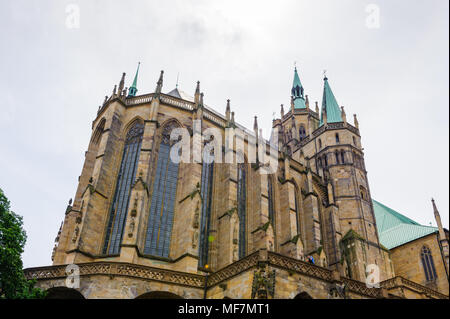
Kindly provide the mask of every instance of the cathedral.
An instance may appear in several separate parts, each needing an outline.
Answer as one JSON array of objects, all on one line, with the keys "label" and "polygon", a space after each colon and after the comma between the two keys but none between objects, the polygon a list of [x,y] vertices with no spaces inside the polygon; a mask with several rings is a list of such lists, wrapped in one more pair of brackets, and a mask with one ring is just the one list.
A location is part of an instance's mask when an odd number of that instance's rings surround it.
[{"label": "cathedral", "polygon": [[[343,107],[339,106],[328,79],[324,76],[322,103],[310,102],[295,67],[289,108],[281,105],[280,117],[273,120],[271,141],[263,139],[255,116],[253,129],[247,129],[238,123],[228,99],[224,115],[206,105],[198,81],[193,97],[177,87],[163,94],[163,70],[153,93],[138,94],[139,65],[130,88],[125,87],[125,74],[100,106],[92,123],[92,132],[74,200],[70,200],[55,242],[51,266],[24,269],[27,278],[37,280],[37,286],[48,291],[47,298],[88,298],[285,299],[355,299],[378,298],[449,299],[449,231],[444,229],[434,199],[432,205],[438,228],[421,225],[372,198],[367,175],[357,115],[350,121]],[[203,151],[190,154],[190,159],[207,150],[207,142],[215,141],[217,147],[208,150],[214,161],[174,161],[171,155],[176,142],[171,134],[177,127],[187,132],[187,140]],[[250,154],[255,141],[258,146],[275,142],[274,171],[267,172],[266,151]],[[229,130],[239,130],[245,134],[235,136],[228,148],[226,135]],[[219,132],[219,138],[202,134],[210,128]],[[216,161],[218,155],[234,158],[232,162]],[[237,150],[238,142],[244,146]]]}]

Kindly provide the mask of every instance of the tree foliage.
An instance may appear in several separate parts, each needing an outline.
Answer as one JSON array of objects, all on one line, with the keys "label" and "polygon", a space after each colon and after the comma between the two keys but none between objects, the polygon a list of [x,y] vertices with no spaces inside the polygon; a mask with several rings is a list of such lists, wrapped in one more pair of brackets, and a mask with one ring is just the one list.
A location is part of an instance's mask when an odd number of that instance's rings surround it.
[{"label": "tree foliage", "polygon": [[24,299],[33,298],[42,298],[45,294],[41,289],[34,287],[36,281],[27,280],[23,272],[23,266],[21,258],[27,238],[25,230],[23,228],[23,218],[10,210],[10,203],[0,188],[0,298],[15,299],[20,298]]}]

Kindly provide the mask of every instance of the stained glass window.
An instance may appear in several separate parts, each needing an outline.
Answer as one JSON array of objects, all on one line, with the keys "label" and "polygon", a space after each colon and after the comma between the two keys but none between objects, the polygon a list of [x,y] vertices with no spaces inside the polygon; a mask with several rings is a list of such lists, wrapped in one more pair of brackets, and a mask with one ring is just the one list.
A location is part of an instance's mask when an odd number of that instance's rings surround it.
[{"label": "stained glass window", "polygon": [[300,125],[299,134],[300,141],[302,141],[305,137],[306,139],[306,131],[304,126],[302,125]]},{"label": "stained glass window", "polygon": [[154,180],[152,196],[145,240],[144,249],[145,254],[163,257],[169,257],[170,246],[175,204],[179,165],[171,161],[170,156],[171,141],[170,140],[170,133],[174,125],[167,125],[163,131],[162,140],[159,147],[159,151]]},{"label": "stained glass window", "polygon": [[107,226],[105,243],[103,250],[103,254],[118,254],[120,251],[120,247],[127,215],[131,187],[136,175],[144,128],[143,123],[138,121],[131,128],[128,132],[126,138],[119,172],[109,218]]},{"label": "stained glass window", "polygon": [[437,277],[437,276],[433,260],[430,249],[428,247],[424,246],[422,249],[421,254],[421,259],[425,274],[426,280],[427,281],[434,281]]},{"label": "stained glass window", "polygon": [[296,226],[297,234],[300,234],[300,216],[298,202],[298,191],[296,187],[294,195],[295,197],[295,206],[296,222]]},{"label": "stained glass window", "polygon": [[241,163],[242,164],[238,164],[238,176],[237,199],[239,220],[239,258],[242,258],[246,256],[246,173],[245,164]]},{"label": "stained glass window", "polygon": [[201,187],[202,203],[201,220],[200,231],[199,256],[199,266],[202,267],[208,262],[209,236],[210,221],[211,215],[212,192],[213,178],[214,163],[209,163],[203,162],[202,173]]},{"label": "stained glass window", "polygon": [[268,183],[268,205],[269,219],[271,222],[273,227],[275,226],[274,211],[274,202],[273,195],[274,197],[273,190],[273,181],[271,176],[269,176],[267,177]]}]

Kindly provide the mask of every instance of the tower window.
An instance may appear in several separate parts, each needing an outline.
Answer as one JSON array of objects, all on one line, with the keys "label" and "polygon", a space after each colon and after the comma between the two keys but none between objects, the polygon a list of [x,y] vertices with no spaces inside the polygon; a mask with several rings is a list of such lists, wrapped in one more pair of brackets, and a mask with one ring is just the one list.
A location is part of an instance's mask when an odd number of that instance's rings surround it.
[{"label": "tower window", "polygon": [[421,253],[421,259],[425,274],[426,280],[427,282],[431,282],[435,280],[437,276],[433,260],[431,253],[431,251],[428,247],[424,246],[423,247]]},{"label": "tower window", "polygon": [[335,155],[336,159],[336,163],[339,164],[340,162],[339,154],[336,150]]},{"label": "tower window", "polygon": [[352,140],[353,138],[353,143],[356,147],[356,139],[353,135]]},{"label": "tower window", "polygon": [[335,133],[336,143],[340,143],[340,140],[339,135],[337,132],[336,135]]},{"label": "tower window", "polygon": [[319,149],[323,148],[322,147],[322,143],[321,139],[318,140],[319,144]]},{"label": "tower window", "polygon": [[324,166],[327,167],[328,165],[327,155],[324,155]]},{"label": "tower window", "polygon": [[118,175],[116,186],[107,227],[105,241],[103,249],[103,254],[118,254],[120,251],[120,243],[121,245],[126,220],[131,190],[131,186],[135,178],[141,146],[144,127],[144,123],[137,121],[130,129],[127,134],[124,147],[120,168]]},{"label": "tower window", "polygon": [[299,134],[300,141],[301,141],[306,138],[306,131],[304,126],[302,125],[300,125]]},{"label": "tower window", "polygon": [[144,249],[144,253],[157,256],[165,257],[169,256],[172,228],[173,224],[174,210],[178,177],[178,172],[179,164],[173,162],[170,158],[170,147],[171,149],[170,133],[176,124],[172,123],[165,126],[162,135],[162,139],[159,148],[159,153],[156,168],[151,202],[146,234]]},{"label": "tower window", "polygon": [[360,195],[361,199],[366,200],[368,199],[367,193],[366,189],[362,186],[360,186]]},{"label": "tower window", "polygon": [[341,161],[344,165],[345,161],[345,158],[344,151],[341,151],[340,156],[341,154]]}]

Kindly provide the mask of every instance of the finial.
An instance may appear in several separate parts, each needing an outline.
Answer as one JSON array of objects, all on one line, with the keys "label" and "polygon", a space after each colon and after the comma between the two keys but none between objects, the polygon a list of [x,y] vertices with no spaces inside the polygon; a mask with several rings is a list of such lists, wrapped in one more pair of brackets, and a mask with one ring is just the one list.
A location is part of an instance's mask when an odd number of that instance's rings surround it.
[{"label": "finial", "polygon": [[163,76],[164,72],[162,69],[160,75],[158,82],[157,81],[157,86],[155,92],[158,96],[161,92],[163,83]]},{"label": "finial", "polygon": [[308,109],[309,109],[309,100],[308,95],[305,95],[306,101],[305,99],[305,104]]},{"label": "finial", "polygon": [[108,98],[108,96],[105,96],[105,99],[103,103],[104,104],[107,102]]},{"label": "finial", "polygon": [[345,123],[347,122],[346,115],[344,108],[344,106],[341,106],[341,116],[344,123]]},{"label": "finial", "polygon": [[196,92],[196,93],[200,93],[200,81],[197,81]]},{"label": "finial", "polygon": [[179,78],[179,71],[177,74],[176,87],[177,88],[178,88]]},{"label": "finial", "polygon": [[254,116],[254,126],[253,127],[256,132],[258,129],[257,116]]},{"label": "finial", "polygon": [[71,205],[72,203],[72,199],[71,197],[68,204]]},{"label": "finial", "polygon": [[230,99],[227,99],[227,102],[226,111],[230,111],[231,110],[230,105]]},{"label": "finial", "polygon": [[204,100],[204,94],[203,91],[200,95],[200,105],[204,106],[202,105],[204,105],[203,98]]},{"label": "finial", "polygon": [[119,84],[118,93],[120,95],[124,94],[123,93],[123,89],[124,87],[125,77],[126,73],[124,71],[123,73]]},{"label": "finial", "polygon": [[319,102],[315,101],[315,111],[318,115],[319,113],[319,108],[318,103]]},{"label": "finial", "polygon": [[284,116],[284,107],[282,103],[281,105],[281,111],[280,109],[281,118],[285,117]]},{"label": "finial", "polygon": [[113,95],[112,93],[113,96],[116,95],[117,85],[115,85],[113,91]]},{"label": "finial", "polygon": [[327,70],[326,69],[324,70],[323,71],[324,80],[328,80],[326,73],[327,73]]},{"label": "finial", "polygon": [[231,113],[231,122],[234,123],[235,123],[235,119],[234,115],[235,115],[234,111],[232,112]]},{"label": "finial", "polygon": [[359,128],[359,123],[357,119],[357,115],[355,113],[354,115],[354,126],[357,128]]}]

